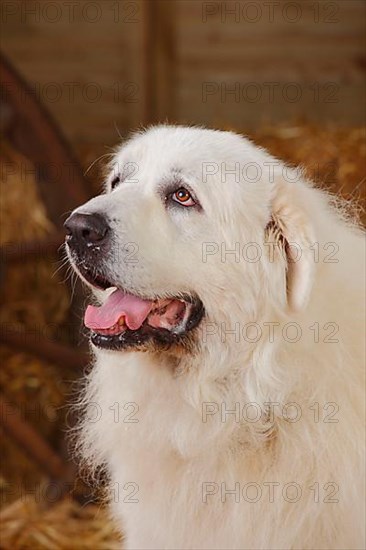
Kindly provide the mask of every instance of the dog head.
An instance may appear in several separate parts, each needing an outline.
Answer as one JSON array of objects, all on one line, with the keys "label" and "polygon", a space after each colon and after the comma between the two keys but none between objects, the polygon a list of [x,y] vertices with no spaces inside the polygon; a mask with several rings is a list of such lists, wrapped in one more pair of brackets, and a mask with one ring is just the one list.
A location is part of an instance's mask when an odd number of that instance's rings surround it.
[{"label": "dog head", "polygon": [[67,250],[71,263],[84,282],[91,287],[100,305],[87,307],[84,324],[91,330],[91,340],[96,347],[118,351],[126,349],[159,350],[181,353],[202,344],[205,335],[215,332],[213,328],[224,322],[231,325],[257,320],[271,310],[301,309],[307,305],[313,277],[312,263],[304,250],[312,239],[312,231],[294,184],[284,181],[282,170],[283,165],[247,140],[233,133],[193,128],[159,126],[134,136],[118,150],[110,166],[104,193],[76,209],[65,223],[67,230]]}]

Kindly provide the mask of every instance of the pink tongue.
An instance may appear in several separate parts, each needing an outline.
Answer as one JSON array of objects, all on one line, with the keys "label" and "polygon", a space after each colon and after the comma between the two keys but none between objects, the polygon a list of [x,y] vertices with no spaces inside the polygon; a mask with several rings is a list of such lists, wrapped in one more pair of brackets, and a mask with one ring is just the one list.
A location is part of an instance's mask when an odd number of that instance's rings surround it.
[{"label": "pink tongue", "polygon": [[128,328],[132,330],[137,330],[142,324],[151,310],[153,302],[149,300],[145,300],[135,296],[123,293],[121,290],[116,290],[110,295],[102,306],[98,307],[89,305],[86,310],[84,318],[84,322],[87,327],[93,330],[111,328],[119,320],[121,316],[125,316]]}]

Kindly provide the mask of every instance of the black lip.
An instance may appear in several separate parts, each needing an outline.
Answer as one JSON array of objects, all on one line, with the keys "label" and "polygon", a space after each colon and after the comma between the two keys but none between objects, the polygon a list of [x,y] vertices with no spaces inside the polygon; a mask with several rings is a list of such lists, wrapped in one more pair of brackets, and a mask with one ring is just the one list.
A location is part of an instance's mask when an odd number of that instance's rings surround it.
[{"label": "black lip", "polygon": [[[198,326],[205,314],[204,305],[197,295],[182,294],[179,298],[193,305],[191,315],[187,321],[185,330],[179,333],[175,333],[166,329],[152,327],[145,321],[143,325],[137,330],[126,329],[123,333],[116,335],[104,335],[90,330],[90,340],[96,347],[107,350],[120,350],[144,348],[150,344],[155,348],[162,350],[167,349],[175,344],[181,344],[185,342],[190,332]],[[97,270],[88,266],[85,261],[80,259],[74,251],[70,251],[72,263],[85,281],[95,288],[103,290],[113,287],[120,288],[118,284],[116,284]],[[159,296],[150,299],[159,299]],[[148,299],[150,298],[142,296],[140,297]],[[171,296],[172,300],[176,297]]]},{"label": "black lip", "polygon": [[116,335],[104,335],[91,331],[90,336],[90,340],[96,347],[107,350],[112,350],[116,351],[130,349],[142,349],[151,343],[155,349],[165,350],[174,345],[184,343],[190,331],[197,327],[204,315],[204,307],[199,297],[189,299],[193,306],[192,312],[187,322],[185,330],[179,333],[175,333],[166,329],[159,329],[151,326],[145,321],[139,330],[126,330],[120,334]]}]

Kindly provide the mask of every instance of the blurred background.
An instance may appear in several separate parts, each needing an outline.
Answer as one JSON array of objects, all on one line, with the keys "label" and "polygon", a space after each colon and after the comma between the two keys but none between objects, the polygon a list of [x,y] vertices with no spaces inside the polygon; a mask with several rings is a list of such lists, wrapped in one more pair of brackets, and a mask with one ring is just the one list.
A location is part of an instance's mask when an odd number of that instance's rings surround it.
[{"label": "blurred background", "polygon": [[133,130],[157,122],[203,125],[242,132],[289,164],[301,164],[310,177],[324,187],[359,205],[360,217],[365,220],[361,204],[365,194],[366,51],[365,46],[366,3],[362,0],[233,1],[165,0],[74,0],[2,0],[0,4],[1,40],[1,130],[0,181],[1,188],[0,355],[1,362],[0,389],[1,474],[0,479],[1,519],[0,548],[109,549],[116,547],[118,538],[104,511],[102,494],[96,495],[75,470],[65,436],[76,421],[66,404],[74,401],[77,384],[87,366],[87,346],[81,323],[84,297],[81,289],[62,262],[63,222],[68,212],[101,190],[104,156]]}]

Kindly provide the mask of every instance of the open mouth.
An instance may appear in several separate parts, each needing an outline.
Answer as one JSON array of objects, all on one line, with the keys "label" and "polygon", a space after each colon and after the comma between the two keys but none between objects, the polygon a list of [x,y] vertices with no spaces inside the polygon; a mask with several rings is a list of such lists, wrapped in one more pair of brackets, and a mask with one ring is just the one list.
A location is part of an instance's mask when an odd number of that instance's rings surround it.
[{"label": "open mouth", "polygon": [[111,292],[104,303],[100,306],[89,305],[86,310],[84,318],[84,325],[91,330],[91,341],[98,347],[113,350],[124,349],[133,347],[142,348],[149,342],[164,348],[169,347],[173,344],[178,343],[186,337],[187,333],[198,325],[204,314],[204,308],[200,299],[195,296],[143,298],[116,287],[113,283],[98,275],[92,276],[90,271],[83,271],[81,275],[91,284],[100,289],[110,289]]}]

